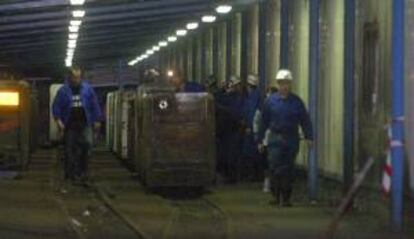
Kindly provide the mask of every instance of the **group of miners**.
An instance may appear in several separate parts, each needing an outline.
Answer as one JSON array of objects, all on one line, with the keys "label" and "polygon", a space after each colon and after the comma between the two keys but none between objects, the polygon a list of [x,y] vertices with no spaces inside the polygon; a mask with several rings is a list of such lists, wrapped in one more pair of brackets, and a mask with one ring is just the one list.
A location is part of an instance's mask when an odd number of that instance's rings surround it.
[{"label": "group of miners", "polygon": [[294,163],[299,150],[299,144],[300,140],[299,127],[302,129],[303,137],[309,146],[312,146],[313,135],[310,117],[302,100],[292,92],[293,75],[289,70],[281,69],[270,82],[266,96],[261,105],[259,85],[259,76],[250,74],[244,82],[238,76],[232,76],[227,84],[220,84],[213,75],[209,77],[206,87],[215,97],[216,105],[217,163],[219,173],[224,176],[230,182],[264,180],[263,192],[272,192],[276,199],[271,203],[279,206],[291,206],[292,185],[295,177]]},{"label": "group of miners", "polygon": [[[169,72],[168,81],[179,92],[209,92],[214,96],[216,108],[217,171],[230,183],[246,180],[264,180],[264,192],[272,192],[275,198],[271,203],[280,206],[291,206],[292,185],[295,177],[294,163],[299,150],[300,137],[299,126],[302,130],[303,136],[309,146],[312,146],[313,136],[311,120],[302,100],[291,91],[293,79],[292,73],[288,70],[283,69],[278,71],[275,78],[270,81],[268,91],[262,102],[259,88],[260,78],[256,75],[250,75],[243,81],[237,76],[233,76],[225,83],[219,83],[215,76],[210,76],[204,85],[192,81],[188,81],[178,72]],[[96,95],[92,87],[82,80],[80,68],[73,67],[70,72],[70,78],[58,92],[53,105],[53,113],[59,128],[65,137],[65,171],[66,177],[72,180],[86,180],[88,155],[90,154],[92,129],[98,129],[101,112]],[[160,75],[158,71],[150,72],[156,79]]]}]

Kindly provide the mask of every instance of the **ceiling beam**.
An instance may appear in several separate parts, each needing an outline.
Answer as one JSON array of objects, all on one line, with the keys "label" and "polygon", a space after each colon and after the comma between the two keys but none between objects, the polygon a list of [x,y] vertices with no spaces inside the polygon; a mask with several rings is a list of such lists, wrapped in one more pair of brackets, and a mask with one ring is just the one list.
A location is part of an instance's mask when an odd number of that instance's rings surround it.
[{"label": "ceiling beam", "polygon": [[1,4],[0,5],[0,12],[4,13],[8,11],[12,11],[25,10],[35,8],[55,7],[60,6],[69,6],[69,0],[43,0],[39,1],[34,0],[32,1],[28,1],[15,3]]},{"label": "ceiling beam", "polygon": [[[188,17],[195,13],[206,10],[206,5],[200,4],[199,5],[177,8],[168,8],[160,10],[142,11],[144,12],[134,13],[113,14],[109,15],[97,16],[85,17],[83,24],[86,25],[93,25],[97,22],[102,22],[101,26],[118,24],[118,25],[122,24],[124,20],[141,20],[138,22],[144,22],[146,18],[152,18],[157,17],[161,18],[164,16],[171,16],[183,14],[187,14]],[[5,31],[10,31],[22,29],[31,29],[53,27],[57,27],[59,26],[64,27],[68,26],[68,19],[59,19],[57,20],[49,20],[32,22],[28,22],[13,24],[4,24],[0,25],[0,32]]]},{"label": "ceiling beam", "polygon": [[[183,6],[190,4],[199,4],[201,3],[206,4],[206,0],[159,0],[161,1],[139,2],[134,2],[122,4],[118,4],[109,6],[103,6],[97,5],[94,7],[87,7],[87,16],[102,15],[109,14],[113,14],[119,12],[134,12],[145,11],[153,9],[162,8],[169,7],[167,8]],[[51,12],[30,13],[26,13],[11,15],[7,15],[0,17],[0,24],[8,24],[25,22],[46,20],[66,18],[70,17],[70,11],[66,10],[59,10]]]}]

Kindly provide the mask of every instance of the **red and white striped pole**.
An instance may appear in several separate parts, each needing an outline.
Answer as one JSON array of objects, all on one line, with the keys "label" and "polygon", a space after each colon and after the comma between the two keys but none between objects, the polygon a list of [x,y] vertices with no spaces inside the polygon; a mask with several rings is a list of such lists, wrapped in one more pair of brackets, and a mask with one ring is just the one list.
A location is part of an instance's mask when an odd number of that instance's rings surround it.
[{"label": "red and white striped pole", "polygon": [[391,157],[391,150],[392,132],[391,127],[389,124],[386,128],[388,134],[386,154],[386,161],[383,170],[382,188],[383,193],[387,195],[390,193],[391,187],[392,170]]}]

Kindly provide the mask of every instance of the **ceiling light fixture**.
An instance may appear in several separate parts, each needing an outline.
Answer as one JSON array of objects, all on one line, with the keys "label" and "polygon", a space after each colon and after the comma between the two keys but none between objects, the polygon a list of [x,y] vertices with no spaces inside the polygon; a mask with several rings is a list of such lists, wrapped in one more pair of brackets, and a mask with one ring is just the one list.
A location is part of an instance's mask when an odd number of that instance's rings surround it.
[{"label": "ceiling light fixture", "polygon": [[82,23],[82,21],[80,20],[71,20],[70,23],[71,26],[80,26]]},{"label": "ceiling light fixture", "polygon": [[78,38],[78,34],[76,33],[71,33],[68,35],[68,39],[75,40]]},{"label": "ceiling light fixture", "polygon": [[72,16],[75,18],[83,18],[85,15],[85,11],[83,10],[76,10],[72,11]]},{"label": "ceiling light fixture", "polygon": [[177,41],[177,37],[173,36],[169,36],[171,37],[168,37],[168,41],[170,42],[174,42]]},{"label": "ceiling light fixture", "polygon": [[166,41],[160,41],[158,45],[161,47],[166,47],[168,44],[168,42]]},{"label": "ceiling light fixture", "polygon": [[212,15],[207,15],[202,17],[202,22],[207,23],[211,23],[216,21],[216,16]]},{"label": "ceiling light fixture", "polygon": [[187,30],[183,29],[180,29],[176,31],[176,35],[179,36],[185,36],[187,34]]},{"label": "ceiling light fixture", "polygon": [[154,51],[150,49],[151,50],[147,50],[146,52],[149,56],[150,55],[154,54]]},{"label": "ceiling light fixture", "polygon": [[221,5],[216,8],[216,12],[220,14],[226,14],[230,12],[231,12],[232,8],[232,6],[228,5]]},{"label": "ceiling light fixture", "polygon": [[131,66],[135,65],[137,62],[136,60],[133,60],[129,62],[128,65]]},{"label": "ceiling light fixture", "polygon": [[77,33],[79,30],[79,26],[69,26],[69,32],[73,33]]},{"label": "ceiling light fixture", "polygon": [[193,30],[198,28],[199,24],[196,22],[190,22],[192,23],[188,23],[186,26],[187,29],[189,30]]},{"label": "ceiling light fixture", "polygon": [[71,5],[83,5],[85,2],[85,0],[70,0]]},{"label": "ceiling light fixture", "polygon": [[68,42],[68,47],[69,49],[73,49],[76,48],[76,42],[72,43],[74,42]]},{"label": "ceiling light fixture", "polygon": [[68,43],[71,44],[75,44],[76,46],[77,40],[68,40]]}]

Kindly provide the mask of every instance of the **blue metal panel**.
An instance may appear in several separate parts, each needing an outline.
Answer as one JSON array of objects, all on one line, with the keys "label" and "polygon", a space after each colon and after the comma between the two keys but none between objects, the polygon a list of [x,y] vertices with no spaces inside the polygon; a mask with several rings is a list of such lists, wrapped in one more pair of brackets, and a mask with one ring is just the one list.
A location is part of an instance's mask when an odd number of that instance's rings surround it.
[{"label": "blue metal panel", "polygon": [[259,87],[261,95],[261,103],[263,103],[265,97],[266,87],[266,65],[267,59],[266,44],[267,34],[266,36],[267,28],[267,11],[268,1],[266,0],[261,0],[259,3],[259,50],[258,54],[259,60],[258,58],[259,70],[259,76],[260,78]]},{"label": "blue metal panel", "polygon": [[310,0],[310,5],[309,9],[310,13],[310,19],[309,21],[310,25],[309,42],[310,40],[309,65],[309,109],[314,130],[315,143],[313,148],[309,152],[309,167],[308,178],[309,196],[310,200],[316,200],[317,196],[317,186],[318,168],[317,157],[318,135],[317,137],[318,131],[317,127],[318,113],[317,109],[318,99],[318,89],[319,67],[319,24],[320,0]]},{"label": "blue metal panel", "polygon": [[281,31],[280,40],[280,68],[288,69],[289,44],[289,0],[281,0],[281,5],[280,12],[281,10],[280,17],[280,27]]},{"label": "blue metal panel", "polygon": [[354,84],[355,44],[355,0],[345,0],[345,43],[344,56],[345,60],[344,73],[344,92],[345,90],[344,99],[344,141],[343,174],[344,190],[347,191],[350,187],[353,181],[354,167],[353,161],[354,159],[353,155],[354,145]]},{"label": "blue metal panel", "polygon": [[396,231],[401,231],[403,223],[403,197],[404,151],[402,143],[403,143],[404,131],[403,119],[404,115],[404,36],[405,15],[404,6],[404,0],[393,0],[392,13],[392,120],[392,140],[396,143],[392,145],[392,174],[391,191],[392,195],[391,210],[391,216],[392,228]]}]

